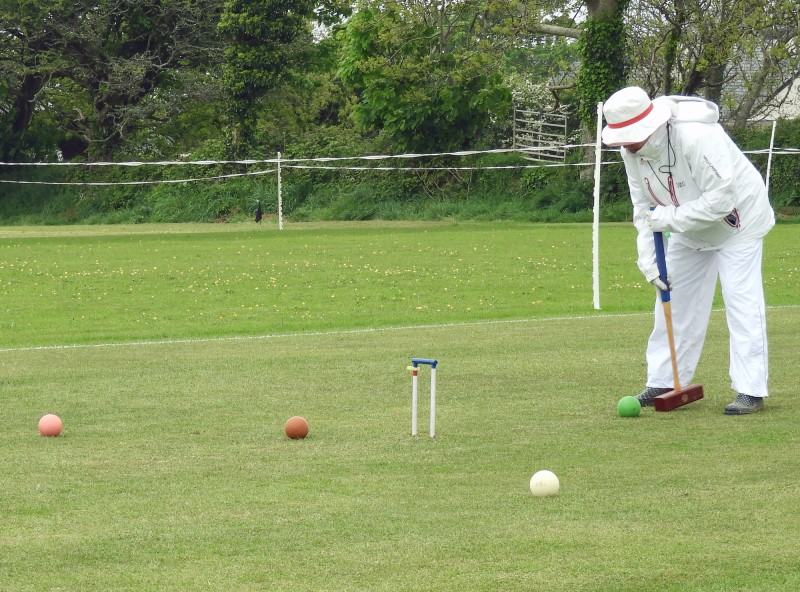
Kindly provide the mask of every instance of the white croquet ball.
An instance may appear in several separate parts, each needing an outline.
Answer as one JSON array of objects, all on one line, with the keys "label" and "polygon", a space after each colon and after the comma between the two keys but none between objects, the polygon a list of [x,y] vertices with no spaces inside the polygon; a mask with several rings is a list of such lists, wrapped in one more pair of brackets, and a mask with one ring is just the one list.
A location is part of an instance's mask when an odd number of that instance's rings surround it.
[{"label": "white croquet ball", "polygon": [[559,491],[560,485],[558,477],[552,472],[548,470],[541,470],[534,473],[530,481],[530,488],[533,495],[537,497],[547,497],[556,495]]}]

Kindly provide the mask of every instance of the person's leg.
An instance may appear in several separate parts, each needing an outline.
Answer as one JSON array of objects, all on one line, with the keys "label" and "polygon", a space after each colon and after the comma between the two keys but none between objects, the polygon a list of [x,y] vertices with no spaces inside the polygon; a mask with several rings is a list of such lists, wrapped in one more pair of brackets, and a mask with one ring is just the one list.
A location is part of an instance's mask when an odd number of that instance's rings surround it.
[{"label": "person's leg", "polygon": [[[670,239],[667,253],[667,269],[672,281],[671,302],[673,329],[681,386],[688,384],[693,377],[701,355],[715,290],[718,270],[715,252],[693,250],[685,246],[677,236]],[[655,304],[654,327],[649,339],[646,354],[648,372],[646,388],[638,397],[642,405],[651,405],[653,397],[675,388],[670,351],[662,301],[657,293]]]},{"label": "person's leg", "polygon": [[[684,245],[676,238],[671,239],[667,255],[667,269],[672,280],[671,303],[674,338],[681,384],[687,384],[692,380],[701,355],[711,310],[718,272],[716,252],[691,250]],[[656,299],[654,328],[648,343],[647,352],[648,374],[647,385],[655,387],[673,386],[674,382],[663,307],[659,295]]]},{"label": "person's leg", "polygon": [[720,278],[730,338],[730,368],[731,386],[740,396],[725,409],[727,414],[742,414],[762,410],[764,398],[768,396],[768,351],[766,325],[766,316],[761,268],[763,247],[763,240],[759,240],[725,247],[720,253]]}]

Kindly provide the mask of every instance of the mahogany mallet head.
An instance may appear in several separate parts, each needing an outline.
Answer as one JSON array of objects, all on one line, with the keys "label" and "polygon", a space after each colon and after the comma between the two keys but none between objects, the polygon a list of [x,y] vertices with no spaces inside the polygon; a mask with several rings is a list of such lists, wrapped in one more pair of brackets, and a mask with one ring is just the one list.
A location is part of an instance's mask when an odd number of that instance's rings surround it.
[{"label": "mahogany mallet head", "polygon": [[703,387],[699,384],[692,384],[682,388],[678,388],[653,398],[654,406],[656,411],[669,411],[688,404],[703,398]]}]

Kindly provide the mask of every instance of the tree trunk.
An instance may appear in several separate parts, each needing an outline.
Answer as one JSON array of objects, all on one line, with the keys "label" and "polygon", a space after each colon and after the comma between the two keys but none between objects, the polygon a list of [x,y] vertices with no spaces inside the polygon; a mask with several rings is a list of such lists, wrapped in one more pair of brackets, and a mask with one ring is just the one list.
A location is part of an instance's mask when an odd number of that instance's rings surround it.
[{"label": "tree trunk", "polygon": [[587,9],[589,18],[599,18],[605,20],[609,20],[614,18],[618,7],[618,0],[586,0]]},{"label": "tree trunk", "polygon": [[[597,121],[596,106],[625,85],[626,81],[627,46],[625,28],[622,16],[628,0],[587,0],[588,18],[583,30],[581,55],[582,61],[578,79],[578,89],[580,100],[580,114],[582,125],[582,136],[587,144],[594,142]],[[586,146],[586,160],[594,159],[594,148]],[[582,171],[582,176],[590,176],[592,172],[589,168]]]},{"label": "tree trunk", "polygon": [[675,0],[675,6],[676,16],[673,25],[670,29],[666,41],[666,45],[664,53],[664,64],[661,85],[662,93],[666,95],[673,94],[676,92],[674,88],[675,83],[673,73],[679,58],[679,46],[687,18],[687,13],[684,0]]}]

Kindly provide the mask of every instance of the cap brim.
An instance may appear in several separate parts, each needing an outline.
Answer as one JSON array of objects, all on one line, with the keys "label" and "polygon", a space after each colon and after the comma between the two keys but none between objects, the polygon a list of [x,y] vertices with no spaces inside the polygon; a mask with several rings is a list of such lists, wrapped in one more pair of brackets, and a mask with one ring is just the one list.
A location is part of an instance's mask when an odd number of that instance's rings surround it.
[{"label": "cap brim", "polygon": [[633,144],[645,141],[663,124],[669,120],[672,114],[671,108],[666,104],[657,100],[653,102],[653,109],[648,116],[632,125],[620,128],[612,128],[608,125],[603,128],[601,135],[602,142],[606,145],[612,147],[616,147],[628,144]]}]

